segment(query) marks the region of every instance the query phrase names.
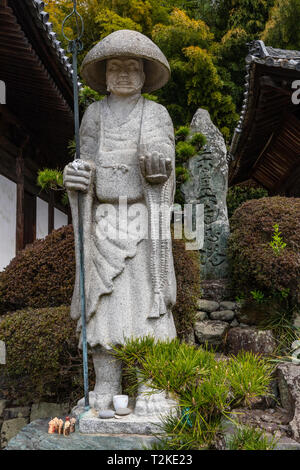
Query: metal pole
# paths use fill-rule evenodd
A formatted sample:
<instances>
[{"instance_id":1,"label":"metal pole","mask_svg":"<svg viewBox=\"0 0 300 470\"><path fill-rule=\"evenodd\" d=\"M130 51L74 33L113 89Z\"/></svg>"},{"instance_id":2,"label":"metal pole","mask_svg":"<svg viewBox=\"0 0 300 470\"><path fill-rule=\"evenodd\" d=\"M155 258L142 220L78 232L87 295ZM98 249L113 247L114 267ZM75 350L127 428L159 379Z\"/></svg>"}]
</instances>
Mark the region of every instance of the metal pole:
<instances>
[{"instance_id":1,"label":"metal pole","mask_svg":"<svg viewBox=\"0 0 300 470\"><path fill-rule=\"evenodd\" d=\"M78 89L78 70L77 57L78 51L82 50L83 46L80 40L84 30L82 17L79 14L76 9L76 0L73 0L74 7L72 13L65 18L62 27L62 33L69 43L69 51L72 52L73 66L73 83L74 105L74 116L75 138L76 147L75 160L80 159L80 146L79 123ZM83 195L78 191L78 233L80 262L80 290L81 310L82 332L83 365L84 391L85 412L89 410L89 396L88 373L88 356L87 349L86 326L86 307L85 284L84 261L83 227L82 206L82 199ZM77 28L77 37L75 40L71 40L64 35L64 28L65 22L73 15L75 15ZM81 24L81 31L79 31L78 17L80 18Z\"/></svg>"}]
</instances>

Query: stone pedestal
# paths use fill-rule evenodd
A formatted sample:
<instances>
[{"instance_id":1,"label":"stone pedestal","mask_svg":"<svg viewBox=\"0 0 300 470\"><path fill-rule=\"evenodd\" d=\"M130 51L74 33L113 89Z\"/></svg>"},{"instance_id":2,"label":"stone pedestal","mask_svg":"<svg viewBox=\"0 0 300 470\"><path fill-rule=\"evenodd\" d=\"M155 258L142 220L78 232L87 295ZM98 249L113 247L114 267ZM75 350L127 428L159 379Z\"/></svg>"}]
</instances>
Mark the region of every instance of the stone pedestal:
<instances>
[{"instance_id":1,"label":"stone pedestal","mask_svg":"<svg viewBox=\"0 0 300 470\"><path fill-rule=\"evenodd\" d=\"M157 441L155 437L147 435L123 434L97 434L89 435L80 433L78 429L73 433L66 437L62 435L54 434L48 434L48 423L49 419L39 419L29 424L20 431L15 437L11 439L5 450L142 450L146 448L150 448L153 443Z\"/></svg>"},{"instance_id":2,"label":"stone pedestal","mask_svg":"<svg viewBox=\"0 0 300 470\"><path fill-rule=\"evenodd\" d=\"M141 435L149 435L161 432L161 427L162 423L158 416L139 416L132 414L118 418L101 419L97 417L98 413L94 410L91 410L81 417L79 421L79 432L86 434L112 434L114 435L119 434L134 435L132 434Z\"/></svg>"}]
</instances>

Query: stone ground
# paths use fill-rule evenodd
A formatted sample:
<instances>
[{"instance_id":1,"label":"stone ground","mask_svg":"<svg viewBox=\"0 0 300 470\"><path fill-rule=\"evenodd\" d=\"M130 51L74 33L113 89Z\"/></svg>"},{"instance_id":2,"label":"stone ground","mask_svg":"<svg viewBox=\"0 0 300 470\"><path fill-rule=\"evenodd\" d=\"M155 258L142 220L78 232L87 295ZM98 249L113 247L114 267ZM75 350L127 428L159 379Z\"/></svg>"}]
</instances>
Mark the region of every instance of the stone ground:
<instances>
[{"instance_id":1,"label":"stone ground","mask_svg":"<svg viewBox=\"0 0 300 470\"><path fill-rule=\"evenodd\" d=\"M10 440L5 450L142 450L150 447L151 443L155 442L156 438L148 436L132 435L90 435L78 433L78 430L67 437L56 434L48 434L48 423L49 419L38 419L25 426L15 437Z\"/></svg>"}]
</instances>

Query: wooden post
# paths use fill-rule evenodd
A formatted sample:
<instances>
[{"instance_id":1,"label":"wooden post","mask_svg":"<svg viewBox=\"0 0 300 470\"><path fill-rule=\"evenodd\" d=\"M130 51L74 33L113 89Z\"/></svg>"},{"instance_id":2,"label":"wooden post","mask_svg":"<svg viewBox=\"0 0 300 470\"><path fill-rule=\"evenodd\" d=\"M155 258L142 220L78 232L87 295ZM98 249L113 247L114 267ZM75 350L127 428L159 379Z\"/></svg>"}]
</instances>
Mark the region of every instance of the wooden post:
<instances>
[{"instance_id":1,"label":"wooden post","mask_svg":"<svg viewBox=\"0 0 300 470\"><path fill-rule=\"evenodd\" d=\"M48 207L48 233L50 234L54 229L54 194L52 190L50 193L50 195Z\"/></svg>"},{"instance_id":2,"label":"wooden post","mask_svg":"<svg viewBox=\"0 0 300 470\"><path fill-rule=\"evenodd\" d=\"M16 226L16 253L22 250L24 246L24 162L22 152L22 148L20 153L16 160L17 187L17 203Z\"/></svg>"},{"instance_id":3,"label":"wooden post","mask_svg":"<svg viewBox=\"0 0 300 470\"><path fill-rule=\"evenodd\" d=\"M18 156L16 160L16 165L17 187L17 197L16 230L16 254L24 248L24 226L25 222L24 213L24 196L25 192L24 183L24 163L23 152L25 147L29 140L29 136L26 136L22 143L20 147Z\"/></svg>"}]
</instances>

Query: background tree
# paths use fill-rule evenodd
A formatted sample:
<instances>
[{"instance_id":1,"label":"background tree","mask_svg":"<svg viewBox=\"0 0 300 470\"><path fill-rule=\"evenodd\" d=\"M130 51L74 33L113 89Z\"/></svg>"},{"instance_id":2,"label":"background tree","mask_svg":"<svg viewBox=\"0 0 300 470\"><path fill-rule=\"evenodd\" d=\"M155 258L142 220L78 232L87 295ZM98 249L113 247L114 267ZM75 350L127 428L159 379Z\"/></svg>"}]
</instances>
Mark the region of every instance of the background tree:
<instances>
[{"instance_id":1,"label":"background tree","mask_svg":"<svg viewBox=\"0 0 300 470\"><path fill-rule=\"evenodd\" d=\"M198 107L206 108L210 112L212 119L221 130L226 138L229 138L238 117L235 111L235 106L230 96L224 93L224 84L217 71L216 60L213 54L213 35L207 25L201 20L191 19L185 12L175 8L170 15L170 23L167 25L157 24L152 31L152 37L168 58L171 66L172 74L171 80L164 88L157 93L161 103L167 107L175 125L188 124Z\"/></svg>"},{"instance_id":2,"label":"background tree","mask_svg":"<svg viewBox=\"0 0 300 470\"><path fill-rule=\"evenodd\" d=\"M276 0L274 6L271 10L269 19L261 36L262 40L268 45L279 48L300 50L300 0Z\"/></svg>"}]
</instances>

